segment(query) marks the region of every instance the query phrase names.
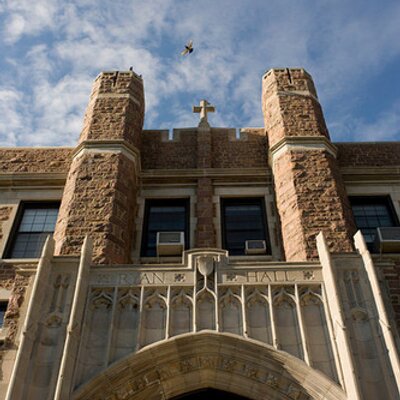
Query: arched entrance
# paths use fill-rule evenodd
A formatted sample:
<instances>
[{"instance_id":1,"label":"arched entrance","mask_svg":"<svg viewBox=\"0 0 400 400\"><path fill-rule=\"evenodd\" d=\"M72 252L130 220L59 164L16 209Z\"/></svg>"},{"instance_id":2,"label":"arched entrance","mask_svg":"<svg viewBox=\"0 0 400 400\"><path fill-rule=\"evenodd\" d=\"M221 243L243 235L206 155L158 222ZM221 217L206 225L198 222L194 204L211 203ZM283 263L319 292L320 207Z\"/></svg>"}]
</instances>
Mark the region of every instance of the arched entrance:
<instances>
[{"instance_id":1,"label":"arched entrance","mask_svg":"<svg viewBox=\"0 0 400 400\"><path fill-rule=\"evenodd\" d=\"M307 400L324 398L326 400L346 400L346 395L338 385L320 372L311 368L297 358L256 341L243 338L235 335L209 331L178 336L149 346L117 362L75 391L72 400L168 400L183 399L188 400L203 389L211 389L239 396L238 399L263 400L270 398L276 400Z\"/></svg>"},{"instance_id":2,"label":"arched entrance","mask_svg":"<svg viewBox=\"0 0 400 400\"><path fill-rule=\"evenodd\" d=\"M227 392L209 388L206 389L201 389L201 390L173 398L172 400L208 400L213 399L228 400L248 400L250 399Z\"/></svg>"}]
</instances>

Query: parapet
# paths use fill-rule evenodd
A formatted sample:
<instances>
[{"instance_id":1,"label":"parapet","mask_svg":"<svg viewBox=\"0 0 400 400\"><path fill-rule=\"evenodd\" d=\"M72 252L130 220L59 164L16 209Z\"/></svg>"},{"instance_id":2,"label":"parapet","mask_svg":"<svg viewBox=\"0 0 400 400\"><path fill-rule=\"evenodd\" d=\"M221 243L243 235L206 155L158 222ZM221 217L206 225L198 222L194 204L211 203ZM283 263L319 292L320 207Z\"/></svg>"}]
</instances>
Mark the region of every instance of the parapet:
<instances>
[{"instance_id":1,"label":"parapet","mask_svg":"<svg viewBox=\"0 0 400 400\"><path fill-rule=\"evenodd\" d=\"M264 128L242 128L238 130L234 128L210 128L211 140L212 168L262 168L267 167L267 141ZM142 168L147 169L174 169L197 168L198 136L203 133L199 133L197 126L192 128L187 128L173 129L172 131L164 130L144 130L142 137Z\"/></svg>"}]
</instances>

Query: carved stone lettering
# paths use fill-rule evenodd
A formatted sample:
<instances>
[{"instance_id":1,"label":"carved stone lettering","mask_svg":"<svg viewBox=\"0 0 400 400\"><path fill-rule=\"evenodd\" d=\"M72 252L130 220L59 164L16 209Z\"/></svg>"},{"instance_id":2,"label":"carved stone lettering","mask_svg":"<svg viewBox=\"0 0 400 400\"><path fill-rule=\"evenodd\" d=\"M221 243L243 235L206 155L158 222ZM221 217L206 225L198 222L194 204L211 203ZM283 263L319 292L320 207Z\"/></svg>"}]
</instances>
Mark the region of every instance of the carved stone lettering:
<instances>
[{"instance_id":1,"label":"carved stone lettering","mask_svg":"<svg viewBox=\"0 0 400 400\"><path fill-rule=\"evenodd\" d=\"M97 283L102 284L108 284L112 283L112 276L107 274L99 274L96 276L97 280L96 278Z\"/></svg>"}]
</instances>

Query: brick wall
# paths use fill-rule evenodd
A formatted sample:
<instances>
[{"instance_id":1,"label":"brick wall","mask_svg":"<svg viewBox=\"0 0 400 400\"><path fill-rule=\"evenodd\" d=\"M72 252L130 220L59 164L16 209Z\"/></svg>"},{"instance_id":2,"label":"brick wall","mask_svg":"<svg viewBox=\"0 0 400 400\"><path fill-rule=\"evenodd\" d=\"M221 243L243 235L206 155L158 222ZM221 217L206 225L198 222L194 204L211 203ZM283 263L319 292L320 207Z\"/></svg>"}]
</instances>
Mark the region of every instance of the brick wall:
<instances>
[{"instance_id":1,"label":"brick wall","mask_svg":"<svg viewBox=\"0 0 400 400\"><path fill-rule=\"evenodd\" d=\"M67 173L71 162L71 156L73 149L69 148L61 148L55 147L53 148L0 148L0 173Z\"/></svg>"},{"instance_id":2,"label":"brick wall","mask_svg":"<svg viewBox=\"0 0 400 400\"><path fill-rule=\"evenodd\" d=\"M400 142L386 142L376 143L372 142L370 143L366 142L364 143L335 143L335 145L338 149L338 157L337 159L340 167L376 167L395 166L400 165Z\"/></svg>"}]
</instances>

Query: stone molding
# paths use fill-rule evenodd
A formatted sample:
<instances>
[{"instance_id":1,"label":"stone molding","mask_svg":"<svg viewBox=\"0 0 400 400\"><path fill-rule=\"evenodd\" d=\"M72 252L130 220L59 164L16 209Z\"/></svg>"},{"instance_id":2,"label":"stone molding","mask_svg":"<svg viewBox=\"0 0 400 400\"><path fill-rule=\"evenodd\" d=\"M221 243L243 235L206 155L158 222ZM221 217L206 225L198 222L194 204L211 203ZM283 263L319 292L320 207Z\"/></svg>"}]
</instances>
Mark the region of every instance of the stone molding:
<instances>
[{"instance_id":1,"label":"stone molding","mask_svg":"<svg viewBox=\"0 0 400 400\"><path fill-rule=\"evenodd\" d=\"M74 159L79 157L86 152L107 152L120 153L124 154L127 158L132 160L136 165L140 159L140 152L136 147L124 140L85 140L78 145L72 154L72 158Z\"/></svg>"},{"instance_id":2,"label":"stone molding","mask_svg":"<svg viewBox=\"0 0 400 400\"><path fill-rule=\"evenodd\" d=\"M319 150L325 150L329 153L335 158L337 157L337 148L332 143L329 139L324 136L294 136L290 137L285 137L278 142L269 149L270 163L272 164L273 160L279 157L284 152L292 150L296 151Z\"/></svg>"},{"instance_id":3,"label":"stone molding","mask_svg":"<svg viewBox=\"0 0 400 400\"><path fill-rule=\"evenodd\" d=\"M277 91L277 93L276 93L278 97L285 96L294 96L305 97L310 98L319 104L320 104L318 98L308 91L294 90L296 91Z\"/></svg>"},{"instance_id":4,"label":"stone molding","mask_svg":"<svg viewBox=\"0 0 400 400\"><path fill-rule=\"evenodd\" d=\"M19 186L24 186L24 190L28 186L34 186L32 187L43 186L47 187L50 186L56 186L63 187L66 181L67 173L31 173L11 173L0 174L0 187L6 187L11 186L15 188Z\"/></svg>"},{"instance_id":5,"label":"stone molding","mask_svg":"<svg viewBox=\"0 0 400 400\"><path fill-rule=\"evenodd\" d=\"M141 105L140 101L130 94L118 93L100 93L97 95L97 99L110 98L126 98L133 101L136 105L141 106Z\"/></svg>"}]
</instances>

